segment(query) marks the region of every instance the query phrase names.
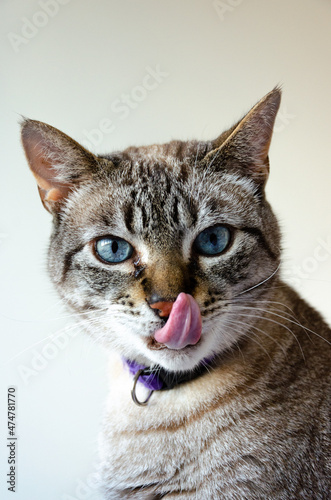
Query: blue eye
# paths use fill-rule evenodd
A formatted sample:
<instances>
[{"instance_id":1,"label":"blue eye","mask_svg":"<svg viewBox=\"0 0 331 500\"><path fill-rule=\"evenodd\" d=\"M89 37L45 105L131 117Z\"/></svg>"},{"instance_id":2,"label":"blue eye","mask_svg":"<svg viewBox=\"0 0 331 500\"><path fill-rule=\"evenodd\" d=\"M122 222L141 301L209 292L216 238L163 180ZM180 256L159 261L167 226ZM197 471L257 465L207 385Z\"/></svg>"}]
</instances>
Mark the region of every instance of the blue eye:
<instances>
[{"instance_id":1,"label":"blue eye","mask_svg":"<svg viewBox=\"0 0 331 500\"><path fill-rule=\"evenodd\" d=\"M216 255L222 252L226 249L229 244L231 235L230 231L227 227L219 225L221 226L214 226L206 229L199 234L196 239L194 243L195 248L200 254L205 255Z\"/></svg>"},{"instance_id":2,"label":"blue eye","mask_svg":"<svg viewBox=\"0 0 331 500\"><path fill-rule=\"evenodd\" d=\"M98 256L104 261L108 263L119 263L124 261L131 257L133 251L133 247L129 243L124 240L120 238L112 237L106 237L96 241L95 246L95 250Z\"/></svg>"}]
</instances>

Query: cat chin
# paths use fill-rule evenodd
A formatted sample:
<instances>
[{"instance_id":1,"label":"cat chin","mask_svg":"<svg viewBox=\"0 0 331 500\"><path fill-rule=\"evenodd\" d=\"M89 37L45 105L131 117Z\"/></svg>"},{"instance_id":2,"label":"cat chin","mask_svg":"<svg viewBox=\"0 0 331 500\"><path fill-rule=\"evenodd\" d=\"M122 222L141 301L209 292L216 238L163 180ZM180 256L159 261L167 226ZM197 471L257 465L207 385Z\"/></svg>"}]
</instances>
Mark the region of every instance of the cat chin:
<instances>
[{"instance_id":1,"label":"cat chin","mask_svg":"<svg viewBox=\"0 0 331 500\"><path fill-rule=\"evenodd\" d=\"M164 344L157 341L156 341L154 337L150 337L147 341L147 347L151 350L155 350L157 351L167 349L169 348Z\"/></svg>"},{"instance_id":2,"label":"cat chin","mask_svg":"<svg viewBox=\"0 0 331 500\"><path fill-rule=\"evenodd\" d=\"M171 349L165 346L156 342L153 338L143 339L143 347L139 350L144 352L144 357L148 359L146 366L154 365L156 364L169 371L180 372L193 370L203 363L210 361L216 356L221 359L223 354L230 351L239 340L241 336L239 332L228 331L225 327L220 335L219 330L209 325L208 332L203 332L202 336L198 342L194 345L189 345L181 349Z\"/></svg>"},{"instance_id":3,"label":"cat chin","mask_svg":"<svg viewBox=\"0 0 331 500\"><path fill-rule=\"evenodd\" d=\"M169 348L163 344L160 344L153 339L148 339L146 345L148 352L147 356L150 360L152 365L157 364L163 368L170 371L179 372L192 370L198 366L203 360L212 358L214 354L212 349L201 339L196 345L190 345L178 350Z\"/></svg>"}]
</instances>

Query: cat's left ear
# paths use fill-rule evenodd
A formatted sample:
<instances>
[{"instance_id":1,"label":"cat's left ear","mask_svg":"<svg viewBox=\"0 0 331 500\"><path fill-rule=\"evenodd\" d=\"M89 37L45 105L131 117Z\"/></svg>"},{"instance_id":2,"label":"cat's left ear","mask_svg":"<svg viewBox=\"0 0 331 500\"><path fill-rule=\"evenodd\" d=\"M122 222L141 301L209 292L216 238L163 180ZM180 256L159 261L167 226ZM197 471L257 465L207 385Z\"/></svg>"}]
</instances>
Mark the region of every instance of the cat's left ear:
<instances>
[{"instance_id":1,"label":"cat's left ear","mask_svg":"<svg viewBox=\"0 0 331 500\"><path fill-rule=\"evenodd\" d=\"M60 210L66 198L76 185L90 179L93 174L98 168L97 158L78 143L62 132L55 128L42 122L28 119L24 119L22 123L22 129L21 134L24 150L31 170L37 182L40 196L43 204L46 209L51 212L56 212Z\"/></svg>"},{"instance_id":2,"label":"cat's left ear","mask_svg":"<svg viewBox=\"0 0 331 500\"><path fill-rule=\"evenodd\" d=\"M244 176L248 176L254 180L260 187L264 186L269 174L269 160L268 156L275 119L280 105L281 97L281 92L280 88L276 87L253 107L243 119L239 121L236 125L213 141L213 150L203 159L209 164L213 163L221 169L224 167L231 169L233 166L238 172L238 167Z\"/></svg>"}]
</instances>

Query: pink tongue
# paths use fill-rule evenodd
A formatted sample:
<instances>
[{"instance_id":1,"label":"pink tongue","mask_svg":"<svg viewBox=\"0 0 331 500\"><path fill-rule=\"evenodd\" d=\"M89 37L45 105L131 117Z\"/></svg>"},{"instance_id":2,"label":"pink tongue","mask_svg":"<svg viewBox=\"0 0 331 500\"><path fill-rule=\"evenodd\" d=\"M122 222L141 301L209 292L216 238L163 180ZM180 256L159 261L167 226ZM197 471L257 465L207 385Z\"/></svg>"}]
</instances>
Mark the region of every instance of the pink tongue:
<instances>
[{"instance_id":1,"label":"pink tongue","mask_svg":"<svg viewBox=\"0 0 331 500\"><path fill-rule=\"evenodd\" d=\"M154 337L157 342L165 344L169 349L181 349L189 345L193 345L197 343L201 336L202 324L200 310L198 304L192 296L181 292L174 303L168 319L164 327L155 332Z\"/></svg>"}]
</instances>

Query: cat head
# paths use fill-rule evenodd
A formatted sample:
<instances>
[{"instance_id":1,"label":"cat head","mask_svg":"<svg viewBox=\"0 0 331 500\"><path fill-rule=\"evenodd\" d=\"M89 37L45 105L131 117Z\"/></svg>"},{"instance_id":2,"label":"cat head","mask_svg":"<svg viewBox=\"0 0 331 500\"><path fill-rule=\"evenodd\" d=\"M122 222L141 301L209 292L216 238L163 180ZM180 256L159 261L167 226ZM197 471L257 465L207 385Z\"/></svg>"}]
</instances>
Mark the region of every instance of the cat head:
<instances>
[{"instance_id":1,"label":"cat head","mask_svg":"<svg viewBox=\"0 0 331 500\"><path fill-rule=\"evenodd\" d=\"M134 147L105 156L96 156L62 132L44 123L27 119L22 123L22 141L29 165L36 179L41 199L45 207L53 216L53 230L49 247L48 264L51 277L61 295L70 308L78 313L83 328L98 341L118 351L125 357L149 366L158 365L173 371L192 369L204 359L232 348L241 340L254 320L250 305L267 297L276 282L280 256L280 238L277 222L266 199L264 190L269 171L268 153L275 119L280 102L280 90L276 88L255 105L245 117L215 140L207 142L190 141L186 142L176 141L161 145Z\"/></svg>"}]
</instances>

